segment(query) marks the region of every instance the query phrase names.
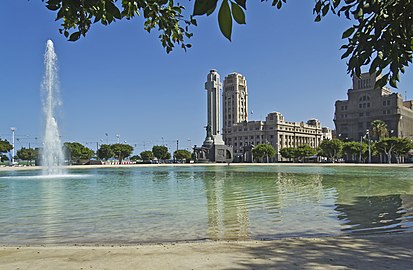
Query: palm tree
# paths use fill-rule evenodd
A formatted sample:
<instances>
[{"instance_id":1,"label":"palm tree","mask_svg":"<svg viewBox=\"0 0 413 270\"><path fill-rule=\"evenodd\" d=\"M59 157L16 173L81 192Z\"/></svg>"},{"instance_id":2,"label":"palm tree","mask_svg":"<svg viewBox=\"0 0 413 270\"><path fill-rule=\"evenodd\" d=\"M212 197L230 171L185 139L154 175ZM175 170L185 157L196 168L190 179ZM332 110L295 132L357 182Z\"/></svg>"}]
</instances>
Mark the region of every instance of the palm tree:
<instances>
[{"instance_id":1,"label":"palm tree","mask_svg":"<svg viewBox=\"0 0 413 270\"><path fill-rule=\"evenodd\" d=\"M372 136L376 138L377 141L379 141L384 138L388 137L389 133L388 132L387 125L384 121L380 120L375 120L371 122L370 127L370 132Z\"/></svg>"}]
</instances>

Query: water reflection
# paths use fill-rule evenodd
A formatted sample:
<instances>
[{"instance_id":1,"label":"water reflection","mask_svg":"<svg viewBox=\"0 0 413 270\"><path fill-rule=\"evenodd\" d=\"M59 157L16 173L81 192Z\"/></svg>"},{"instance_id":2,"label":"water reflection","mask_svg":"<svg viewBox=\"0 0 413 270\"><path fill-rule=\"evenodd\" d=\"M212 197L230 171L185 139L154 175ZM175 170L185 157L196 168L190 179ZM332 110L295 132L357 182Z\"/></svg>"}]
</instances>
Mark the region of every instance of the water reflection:
<instances>
[{"instance_id":1,"label":"water reflection","mask_svg":"<svg viewBox=\"0 0 413 270\"><path fill-rule=\"evenodd\" d=\"M86 174L90 176L70 179L23 179L28 172L14 172L12 177L0 178L0 243L70 243L83 242L94 243L172 241L208 239L217 240L236 240L276 238L288 236L331 235L343 233L381 233L389 231L413 231L413 172L400 169L375 169L272 166L218 166L214 167L190 167L124 168L74 171L73 174Z\"/></svg>"},{"instance_id":2,"label":"water reflection","mask_svg":"<svg viewBox=\"0 0 413 270\"><path fill-rule=\"evenodd\" d=\"M345 224L350 226L342 230L346 231L359 232L369 230L389 230L387 229L395 230L401 227L401 218L403 215L401 210L402 209L402 201L399 195L388 195L384 196L362 197L356 197L354 203L349 205L345 204L337 204L336 210L340 212L338 219L345 220Z\"/></svg>"}]
</instances>

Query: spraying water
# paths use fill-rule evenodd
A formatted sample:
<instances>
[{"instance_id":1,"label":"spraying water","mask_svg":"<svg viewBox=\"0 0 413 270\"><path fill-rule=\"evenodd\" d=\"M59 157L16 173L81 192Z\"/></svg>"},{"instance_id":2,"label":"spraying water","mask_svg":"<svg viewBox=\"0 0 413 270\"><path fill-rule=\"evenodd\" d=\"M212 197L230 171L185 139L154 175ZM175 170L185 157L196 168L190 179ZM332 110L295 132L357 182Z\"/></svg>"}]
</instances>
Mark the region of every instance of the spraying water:
<instances>
[{"instance_id":1,"label":"spraying water","mask_svg":"<svg viewBox=\"0 0 413 270\"><path fill-rule=\"evenodd\" d=\"M56 109L61 103L59 97L59 89L57 71L57 57L54 51L54 46L52 41L48 39L46 50L44 57L45 69L45 73L42 85L43 97L43 109L45 117L45 124L42 157L42 165L44 166L43 173L45 175L60 175L64 174L64 168L61 166L64 165L64 156L57 122L55 118L55 113Z\"/></svg>"}]
</instances>

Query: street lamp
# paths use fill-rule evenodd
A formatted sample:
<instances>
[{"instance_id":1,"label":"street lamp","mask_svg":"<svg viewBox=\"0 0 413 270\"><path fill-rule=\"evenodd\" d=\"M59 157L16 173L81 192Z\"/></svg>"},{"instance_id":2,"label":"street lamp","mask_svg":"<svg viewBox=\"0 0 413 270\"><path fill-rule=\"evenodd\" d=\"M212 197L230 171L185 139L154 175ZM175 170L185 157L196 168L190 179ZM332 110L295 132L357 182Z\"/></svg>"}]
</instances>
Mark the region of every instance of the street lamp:
<instances>
[{"instance_id":1,"label":"street lamp","mask_svg":"<svg viewBox=\"0 0 413 270\"><path fill-rule=\"evenodd\" d=\"M366 130L366 135L368 139L368 155L369 153L368 159L368 163L371 163L371 143L369 133L369 129Z\"/></svg>"},{"instance_id":2,"label":"street lamp","mask_svg":"<svg viewBox=\"0 0 413 270\"><path fill-rule=\"evenodd\" d=\"M12 160L11 162L13 166L14 164L15 148L15 136L14 136L16 128L14 127L9 128L11 129L12 133L12 148L13 146L12 153Z\"/></svg>"},{"instance_id":3,"label":"street lamp","mask_svg":"<svg viewBox=\"0 0 413 270\"><path fill-rule=\"evenodd\" d=\"M118 134L116 134L117 140L118 145L120 142L120 135Z\"/></svg>"}]
</instances>

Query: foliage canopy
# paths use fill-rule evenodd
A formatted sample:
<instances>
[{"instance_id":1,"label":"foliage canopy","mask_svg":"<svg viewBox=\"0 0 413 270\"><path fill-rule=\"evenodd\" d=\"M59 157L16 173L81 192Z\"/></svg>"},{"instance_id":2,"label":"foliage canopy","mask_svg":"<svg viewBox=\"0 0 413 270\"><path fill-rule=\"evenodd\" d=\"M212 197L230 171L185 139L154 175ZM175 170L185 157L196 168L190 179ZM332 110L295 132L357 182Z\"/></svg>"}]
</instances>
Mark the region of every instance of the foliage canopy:
<instances>
[{"instance_id":1,"label":"foliage canopy","mask_svg":"<svg viewBox=\"0 0 413 270\"><path fill-rule=\"evenodd\" d=\"M412 62L413 40L413 0L315 0L314 12L317 23L330 12L354 21L353 25L342 33L342 38L348 42L340 48L345 51L340 58L348 58L348 72L352 75L360 76L362 66L369 66L369 72L379 74L385 72L383 77L377 82L378 86L383 86L389 81L391 86L397 87L397 83L400 79L400 73L405 73L405 68ZM239 24L246 24L247 0L195 0L192 14L188 16L184 15L185 6L170 0L84 0L80 1L66 0L44 0L48 9L57 12L55 19L62 22L59 31L72 42L87 34L93 24L98 23L106 25L121 19L130 19L142 15L144 22L144 29L150 32L154 29L160 32L159 36L161 43L168 53L173 50L175 45L179 45L184 49L192 47L187 41L192 35L189 26L197 25L196 16L208 16L215 12L220 1L218 13L218 24L223 35L231 41L233 21ZM271 5L279 9L286 4L287 0L272 0ZM260 0L265 3L269 0Z\"/></svg>"},{"instance_id":2,"label":"foliage canopy","mask_svg":"<svg viewBox=\"0 0 413 270\"><path fill-rule=\"evenodd\" d=\"M268 159L274 157L276 153L274 148L272 145L268 144L260 144L255 147L254 147L252 151L254 158L258 160L264 158L265 156L267 163L268 161Z\"/></svg>"}]
</instances>

